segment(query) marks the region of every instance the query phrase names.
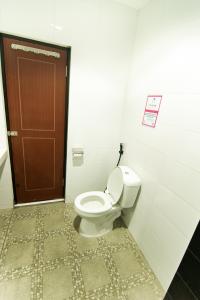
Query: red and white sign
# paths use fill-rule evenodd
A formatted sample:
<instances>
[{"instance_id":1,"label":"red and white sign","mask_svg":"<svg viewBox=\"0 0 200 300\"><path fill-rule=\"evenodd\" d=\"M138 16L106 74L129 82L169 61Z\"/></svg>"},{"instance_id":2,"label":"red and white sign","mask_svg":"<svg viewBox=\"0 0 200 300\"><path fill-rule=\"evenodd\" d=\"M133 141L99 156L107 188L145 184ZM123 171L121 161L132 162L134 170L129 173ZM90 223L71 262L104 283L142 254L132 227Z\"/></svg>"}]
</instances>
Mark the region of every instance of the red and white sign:
<instances>
[{"instance_id":1,"label":"red and white sign","mask_svg":"<svg viewBox=\"0 0 200 300\"><path fill-rule=\"evenodd\" d=\"M161 95L151 95L147 97L147 100L145 109L142 123L143 125L155 128L158 115L161 103L162 97Z\"/></svg>"}]
</instances>

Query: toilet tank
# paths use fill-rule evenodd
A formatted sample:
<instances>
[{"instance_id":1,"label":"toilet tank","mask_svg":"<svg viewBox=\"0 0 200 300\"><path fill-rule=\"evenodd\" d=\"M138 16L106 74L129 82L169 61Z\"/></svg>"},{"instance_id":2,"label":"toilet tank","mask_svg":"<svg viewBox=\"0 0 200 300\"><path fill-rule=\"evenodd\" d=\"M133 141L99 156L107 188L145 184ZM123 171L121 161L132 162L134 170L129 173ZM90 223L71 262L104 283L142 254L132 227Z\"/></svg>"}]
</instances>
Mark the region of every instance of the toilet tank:
<instances>
[{"instance_id":1,"label":"toilet tank","mask_svg":"<svg viewBox=\"0 0 200 300\"><path fill-rule=\"evenodd\" d=\"M141 185L141 181L139 177L133 170L126 166L119 166L120 170L121 168L123 178L123 182L124 186L123 185L123 190L119 203L122 208L128 208L133 207L134 203L136 199Z\"/></svg>"}]
</instances>

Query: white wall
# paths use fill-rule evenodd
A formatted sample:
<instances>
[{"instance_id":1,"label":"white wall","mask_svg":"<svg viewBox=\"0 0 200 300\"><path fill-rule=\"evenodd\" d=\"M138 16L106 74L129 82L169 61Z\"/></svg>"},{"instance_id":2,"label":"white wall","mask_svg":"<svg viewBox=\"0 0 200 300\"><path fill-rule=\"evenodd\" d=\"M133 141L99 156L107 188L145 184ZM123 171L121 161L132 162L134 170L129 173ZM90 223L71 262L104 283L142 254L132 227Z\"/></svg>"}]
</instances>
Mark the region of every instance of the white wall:
<instances>
[{"instance_id":1,"label":"white wall","mask_svg":"<svg viewBox=\"0 0 200 300\"><path fill-rule=\"evenodd\" d=\"M10 0L6 1L0 0L0 31L57 44L68 45L72 47L69 110L68 150L67 171L67 186L66 191L67 199L72 199L81 192L105 188L107 176L116 163L118 156L119 135L121 119L121 112L126 90L128 72L132 51L135 30L136 14L135 10L113 1L101 0L37 0L33 1L21 0L15 1ZM74 167L72 163L71 148L75 146L83 147L85 152L84 163L81 167Z\"/></svg>"},{"instance_id":2,"label":"white wall","mask_svg":"<svg viewBox=\"0 0 200 300\"><path fill-rule=\"evenodd\" d=\"M171 281L198 222L200 214L200 125L200 78L199 74L200 66L200 0L152 0L140 13L138 23L131 78L129 82L128 95L124 115L122 138L126 148L125 155L122 163L129 165L141 176L143 182L141 195L135 209L125 217L130 229L149 262L165 289L167 289ZM147 127L141 125L146 99L149 94L163 94L163 99L157 125L155 129Z\"/></svg>"},{"instance_id":3,"label":"white wall","mask_svg":"<svg viewBox=\"0 0 200 300\"><path fill-rule=\"evenodd\" d=\"M0 167L0 208L11 208L13 205L13 195L12 186L11 173L9 156L8 154L8 158L7 158L5 163ZM5 111L4 107L3 90L2 84L0 81L0 149L8 149L7 139L6 134L6 128ZM1 62L0 64L0 73L1 71Z\"/></svg>"}]
</instances>

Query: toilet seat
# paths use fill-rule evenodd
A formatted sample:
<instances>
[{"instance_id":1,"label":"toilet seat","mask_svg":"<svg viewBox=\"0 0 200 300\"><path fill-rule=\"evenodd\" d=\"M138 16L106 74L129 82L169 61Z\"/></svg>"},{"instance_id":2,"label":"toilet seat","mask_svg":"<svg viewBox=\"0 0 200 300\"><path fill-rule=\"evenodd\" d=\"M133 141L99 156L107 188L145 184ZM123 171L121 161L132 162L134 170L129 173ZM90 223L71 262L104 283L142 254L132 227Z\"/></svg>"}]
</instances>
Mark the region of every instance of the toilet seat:
<instances>
[{"instance_id":1,"label":"toilet seat","mask_svg":"<svg viewBox=\"0 0 200 300\"><path fill-rule=\"evenodd\" d=\"M112 209L112 208L119 200L122 193L123 187L123 181L122 172L120 168L115 168L111 173L108 179L107 185L107 189L105 193L100 191L94 191L83 193L77 196L75 200L75 209L77 212L79 214L86 217L97 217L101 216L105 214Z\"/></svg>"},{"instance_id":2,"label":"toilet seat","mask_svg":"<svg viewBox=\"0 0 200 300\"><path fill-rule=\"evenodd\" d=\"M75 209L76 209L78 213L90 216L98 217L96 216L104 214L112 209L112 199L110 195L103 192L97 191L91 191L93 192L89 192L83 193L76 197L75 202Z\"/></svg>"}]
</instances>

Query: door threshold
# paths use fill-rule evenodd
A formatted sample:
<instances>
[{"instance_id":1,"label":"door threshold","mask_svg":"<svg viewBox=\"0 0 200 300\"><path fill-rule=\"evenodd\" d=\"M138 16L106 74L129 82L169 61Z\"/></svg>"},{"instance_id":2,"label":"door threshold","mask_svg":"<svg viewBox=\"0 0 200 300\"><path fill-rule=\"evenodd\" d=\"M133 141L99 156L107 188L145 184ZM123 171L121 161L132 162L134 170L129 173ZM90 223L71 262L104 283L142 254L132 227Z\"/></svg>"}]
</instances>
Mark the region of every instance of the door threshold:
<instances>
[{"instance_id":1,"label":"door threshold","mask_svg":"<svg viewBox=\"0 0 200 300\"><path fill-rule=\"evenodd\" d=\"M51 200L41 201L26 203L15 204L14 207L20 207L25 206L38 205L43 204L54 203L59 202L63 202L66 200L63 198L59 199L55 199Z\"/></svg>"}]
</instances>

